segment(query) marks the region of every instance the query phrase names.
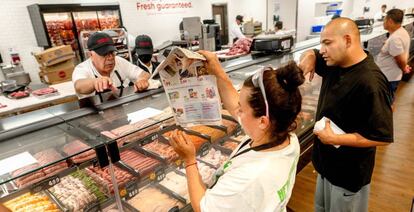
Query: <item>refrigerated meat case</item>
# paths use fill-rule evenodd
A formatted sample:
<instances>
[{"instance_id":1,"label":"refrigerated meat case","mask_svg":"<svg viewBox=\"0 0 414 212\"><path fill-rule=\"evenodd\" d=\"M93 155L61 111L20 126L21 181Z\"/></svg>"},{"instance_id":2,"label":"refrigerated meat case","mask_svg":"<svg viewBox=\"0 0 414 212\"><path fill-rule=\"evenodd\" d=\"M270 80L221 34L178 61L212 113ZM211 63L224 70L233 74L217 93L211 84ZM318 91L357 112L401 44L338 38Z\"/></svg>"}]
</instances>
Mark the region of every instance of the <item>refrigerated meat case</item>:
<instances>
[{"instance_id":1,"label":"refrigerated meat case","mask_svg":"<svg viewBox=\"0 0 414 212\"><path fill-rule=\"evenodd\" d=\"M61 45L71 45L76 55L77 63L86 60L82 52L81 52L79 40L80 32L85 30L94 31L117 28L122 28L123 26L120 8L118 3L106 3L104 4L35 4L27 6L35 34L38 46L41 47L48 48Z\"/></svg>"},{"instance_id":2,"label":"refrigerated meat case","mask_svg":"<svg viewBox=\"0 0 414 212\"><path fill-rule=\"evenodd\" d=\"M203 126L202 128L182 129L176 126L162 88L139 94L133 94L103 103L96 97L90 98L95 106L79 108L78 103L69 103L60 107L70 108L66 113L50 108L34 112L50 118L0 132L0 163L7 159L17 165L8 169L3 168L0 177L0 203L18 205L19 200L43 200L45 207L57 208L64 211L70 211L85 207L86 211L104 210L108 207L115 207L116 198L125 211L145 211L157 207L182 211L191 211L186 185L184 171L181 161L168 144L168 132L175 129L185 130L193 140L199 142L198 157L199 167L203 172L203 179L207 185L211 175L220 165L244 137L239 125L228 115L223 114L227 126ZM303 104L302 111L297 120L297 132L301 147L301 155L298 167L298 173L308 162L313 139L312 129L321 79L316 78L312 83L306 83L300 88L303 95ZM224 63L235 86L239 88L244 79L263 66L270 64L277 67L297 57L298 52L287 55L272 57L250 65L234 67L232 68ZM142 115L138 113L148 107L163 111L160 115L142 120L136 120ZM31 157L38 161L28 165ZM5 121L0 120L2 126L6 126ZM111 179L111 169L115 175ZM18 164L16 160L22 158Z\"/></svg>"}]
</instances>

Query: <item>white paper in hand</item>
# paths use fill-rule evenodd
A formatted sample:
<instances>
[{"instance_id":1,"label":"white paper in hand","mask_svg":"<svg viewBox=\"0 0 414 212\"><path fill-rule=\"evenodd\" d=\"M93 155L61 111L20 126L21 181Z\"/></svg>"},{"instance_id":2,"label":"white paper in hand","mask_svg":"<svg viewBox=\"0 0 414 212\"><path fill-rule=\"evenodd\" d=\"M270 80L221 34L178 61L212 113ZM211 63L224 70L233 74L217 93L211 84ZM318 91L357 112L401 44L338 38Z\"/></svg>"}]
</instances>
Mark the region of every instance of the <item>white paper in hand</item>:
<instances>
[{"instance_id":1,"label":"white paper in hand","mask_svg":"<svg viewBox=\"0 0 414 212\"><path fill-rule=\"evenodd\" d=\"M327 119L326 117L322 117L320 120L315 123L313 131L315 132L322 131L325 127L325 123ZM336 134L341 135L346 133L340 128L331 120L330 119L330 124L332 131ZM339 145L334 145L334 147L338 148L341 146Z\"/></svg>"},{"instance_id":2,"label":"white paper in hand","mask_svg":"<svg viewBox=\"0 0 414 212\"><path fill-rule=\"evenodd\" d=\"M157 88L161 87L161 82L158 80L149 79L148 81L149 83L149 88L148 86L147 90L159 89Z\"/></svg>"}]
</instances>

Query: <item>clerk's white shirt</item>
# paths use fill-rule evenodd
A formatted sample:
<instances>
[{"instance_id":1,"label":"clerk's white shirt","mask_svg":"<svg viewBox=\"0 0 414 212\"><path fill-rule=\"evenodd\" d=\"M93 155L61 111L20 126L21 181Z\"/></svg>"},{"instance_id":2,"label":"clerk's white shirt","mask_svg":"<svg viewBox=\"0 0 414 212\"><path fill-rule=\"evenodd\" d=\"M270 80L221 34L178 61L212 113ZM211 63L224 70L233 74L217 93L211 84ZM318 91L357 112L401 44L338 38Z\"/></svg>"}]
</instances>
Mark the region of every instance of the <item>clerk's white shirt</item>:
<instances>
[{"instance_id":1,"label":"clerk's white shirt","mask_svg":"<svg viewBox=\"0 0 414 212\"><path fill-rule=\"evenodd\" d=\"M207 189L205 194L200 203L201 211L206 212L214 212L229 211L233 212L246 211L246 212L257 211L263 212L286 211L286 207L291 195L295 180L297 162L299 158L300 150L299 142L297 137L294 133L290 133L290 144L281 150L264 152L249 151L236 157L231 160L231 164L225 168L221 167L216 173L224 172L213 188ZM241 149L249 148L248 144Z\"/></svg>"},{"instance_id":2,"label":"clerk's white shirt","mask_svg":"<svg viewBox=\"0 0 414 212\"><path fill-rule=\"evenodd\" d=\"M245 36L242 32L240 28L243 26L236 24L238 23L234 23L230 31L231 39L232 41L235 38L245 38Z\"/></svg>"},{"instance_id":3,"label":"clerk's white shirt","mask_svg":"<svg viewBox=\"0 0 414 212\"><path fill-rule=\"evenodd\" d=\"M153 66L151 61L149 66L144 63L139 59L138 58L138 62L149 70L149 74L152 75L153 73Z\"/></svg>"},{"instance_id":4,"label":"clerk's white shirt","mask_svg":"<svg viewBox=\"0 0 414 212\"><path fill-rule=\"evenodd\" d=\"M110 77L115 87L121 87L121 81L124 81L123 86L126 87L128 86L129 82L135 82L138 78L138 77L143 71L142 69L123 58L116 56L115 59L115 66L113 71L111 72ZM99 77L103 77L96 69L92 63L90 58L85 61L81 63L76 66L72 75L72 82L75 84L76 81L80 79L87 79ZM83 98L96 95L94 91L90 94L77 94L80 99ZM120 74L121 80L116 75L115 70Z\"/></svg>"}]
</instances>

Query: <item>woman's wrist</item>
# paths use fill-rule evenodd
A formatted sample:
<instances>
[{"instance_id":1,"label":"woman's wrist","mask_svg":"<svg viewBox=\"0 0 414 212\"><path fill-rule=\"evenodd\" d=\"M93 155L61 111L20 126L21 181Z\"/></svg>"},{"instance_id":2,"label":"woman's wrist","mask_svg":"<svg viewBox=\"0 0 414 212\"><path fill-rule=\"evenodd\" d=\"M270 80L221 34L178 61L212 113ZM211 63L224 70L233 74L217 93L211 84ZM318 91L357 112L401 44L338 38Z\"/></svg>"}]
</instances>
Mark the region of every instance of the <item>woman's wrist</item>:
<instances>
[{"instance_id":1,"label":"woman's wrist","mask_svg":"<svg viewBox=\"0 0 414 212\"><path fill-rule=\"evenodd\" d=\"M184 161L185 164L183 165L187 166L188 164L197 163L197 161L195 157L191 157L193 158L188 158L184 160Z\"/></svg>"}]
</instances>

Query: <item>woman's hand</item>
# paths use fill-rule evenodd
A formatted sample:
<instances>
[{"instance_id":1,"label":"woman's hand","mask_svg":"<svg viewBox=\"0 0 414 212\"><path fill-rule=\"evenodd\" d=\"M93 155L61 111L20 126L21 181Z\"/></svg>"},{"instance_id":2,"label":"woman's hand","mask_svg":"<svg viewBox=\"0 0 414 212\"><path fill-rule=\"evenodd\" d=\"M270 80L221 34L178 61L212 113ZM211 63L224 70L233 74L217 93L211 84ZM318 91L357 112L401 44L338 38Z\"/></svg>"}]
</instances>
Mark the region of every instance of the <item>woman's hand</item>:
<instances>
[{"instance_id":1,"label":"woman's hand","mask_svg":"<svg viewBox=\"0 0 414 212\"><path fill-rule=\"evenodd\" d=\"M186 164L188 164L196 162L196 152L194 144L184 136L185 132L175 129L177 130L174 130L170 138L170 143L179 156L183 159Z\"/></svg>"},{"instance_id":2,"label":"woman's hand","mask_svg":"<svg viewBox=\"0 0 414 212\"><path fill-rule=\"evenodd\" d=\"M219 77L223 75L223 74L226 75L225 72L221 66L221 64L216 54L212 52L201 50L197 52L202 55L206 58L205 65L206 68L209 74L214 75L217 77Z\"/></svg>"}]
</instances>

